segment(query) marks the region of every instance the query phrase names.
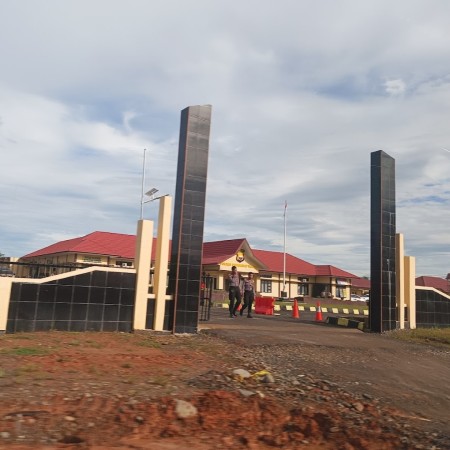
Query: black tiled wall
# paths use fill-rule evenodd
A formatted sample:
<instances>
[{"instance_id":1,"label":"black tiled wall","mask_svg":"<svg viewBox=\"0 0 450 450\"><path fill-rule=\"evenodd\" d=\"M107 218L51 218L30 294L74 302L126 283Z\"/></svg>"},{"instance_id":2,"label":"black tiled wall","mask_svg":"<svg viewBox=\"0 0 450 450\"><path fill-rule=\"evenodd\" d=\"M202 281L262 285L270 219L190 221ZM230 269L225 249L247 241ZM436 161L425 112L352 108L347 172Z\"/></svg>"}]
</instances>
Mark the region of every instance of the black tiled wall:
<instances>
[{"instance_id":1,"label":"black tiled wall","mask_svg":"<svg viewBox=\"0 0 450 450\"><path fill-rule=\"evenodd\" d=\"M21 282L13 282L7 322L7 332L60 330L65 331L119 331L130 332L133 328L133 318L135 291L135 273L94 271L85 274L70 276L54 281L40 284Z\"/></svg>"},{"instance_id":2,"label":"black tiled wall","mask_svg":"<svg viewBox=\"0 0 450 450\"><path fill-rule=\"evenodd\" d=\"M174 305L171 329L178 333L196 333L198 328L201 267L207 175L211 113L211 105L192 106L183 110L181 114L180 137L175 198L169 290L174 299Z\"/></svg>"},{"instance_id":3,"label":"black tiled wall","mask_svg":"<svg viewBox=\"0 0 450 450\"><path fill-rule=\"evenodd\" d=\"M371 331L380 332L396 329L397 323L396 292L396 274L395 270L396 252L396 245L395 241L396 227L395 180L395 160L383 151L371 152L371 233L370 237L371 259L371 287L369 311L369 322Z\"/></svg>"},{"instance_id":4,"label":"black tiled wall","mask_svg":"<svg viewBox=\"0 0 450 450\"><path fill-rule=\"evenodd\" d=\"M416 328L437 327L450 327L450 300L436 292L431 290L420 289L416 289Z\"/></svg>"},{"instance_id":5,"label":"black tiled wall","mask_svg":"<svg viewBox=\"0 0 450 450\"><path fill-rule=\"evenodd\" d=\"M174 300L166 300L164 317L163 324L163 330L168 331L172 329L173 314L174 308ZM153 329L154 320L155 300L153 299L148 299L147 308L146 320L145 329Z\"/></svg>"}]
</instances>

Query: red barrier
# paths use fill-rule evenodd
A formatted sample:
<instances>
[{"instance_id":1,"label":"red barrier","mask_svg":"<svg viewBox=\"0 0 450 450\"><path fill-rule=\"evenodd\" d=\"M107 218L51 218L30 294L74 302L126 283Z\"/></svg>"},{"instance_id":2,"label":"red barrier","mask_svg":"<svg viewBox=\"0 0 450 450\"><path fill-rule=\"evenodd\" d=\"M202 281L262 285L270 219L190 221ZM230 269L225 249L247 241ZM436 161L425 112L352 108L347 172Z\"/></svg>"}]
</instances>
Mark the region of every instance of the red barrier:
<instances>
[{"instance_id":1,"label":"red barrier","mask_svg":"<svg viewBox=\"0 0 450 450\"><path fill-rule=\"evenodd\" d=\"M256 297L255 300L255 304L254 313L256 314L269 315L273 315L275 299L271 297Z\"/></svg>"}]
</instances>

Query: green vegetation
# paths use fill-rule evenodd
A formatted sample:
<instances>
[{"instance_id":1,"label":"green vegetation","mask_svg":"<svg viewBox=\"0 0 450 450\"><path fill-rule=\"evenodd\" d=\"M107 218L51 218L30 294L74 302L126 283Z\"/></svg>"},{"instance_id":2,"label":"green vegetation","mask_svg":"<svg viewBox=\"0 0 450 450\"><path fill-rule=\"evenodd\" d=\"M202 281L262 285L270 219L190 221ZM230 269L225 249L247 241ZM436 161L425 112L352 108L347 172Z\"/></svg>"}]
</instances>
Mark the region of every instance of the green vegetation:
<instances>
[{"instance_id":1,"label":"green vegetation","mask_svg":"<svg viewBox=\"0 0 450 450\"><path fill-rule=\"evenodd\" d=\"M396 330L387 334L396 339L413 342L424 343L434 345L436 346L450 348L450 327L448 328L422 328L410 330Z\"/></svg>"},{"instance_id":2,"label":"green vegetation","mask_svg":"<svg viewBox=\"0 0 450 450\"><path fill-rule=\"evenodd\" d=\"M136 345L144 347L155 348L160 348L162 347L160 343L149 339L144 339L146 340L138 341L136 344Z\"/></svg>"},{"instance_id":3,"label":"green vegetation","mask_svg":"<svg viewBox=\"0 0 450 450\"><path fill-rule=\"evenodd\" d=\"M24 356L28 356L45 355L49 353L48 349L43 348L29 347L14 347L16 348L2 350L0 353L9 355Z\"/></svg>"}]
</instances>

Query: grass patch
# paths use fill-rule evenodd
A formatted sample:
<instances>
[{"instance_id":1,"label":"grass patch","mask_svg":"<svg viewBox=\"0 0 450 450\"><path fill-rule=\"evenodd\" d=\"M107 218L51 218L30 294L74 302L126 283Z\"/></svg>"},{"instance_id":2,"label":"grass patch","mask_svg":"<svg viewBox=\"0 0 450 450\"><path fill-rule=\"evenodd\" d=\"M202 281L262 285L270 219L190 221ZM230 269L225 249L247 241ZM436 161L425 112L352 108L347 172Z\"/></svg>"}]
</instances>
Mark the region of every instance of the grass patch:
<instances>
[{"instance_id":1,"label":"grass patch","mask_svg":"<svg viewBox=\"0 0 450 450\"><path fill-rule=\"evenodd\" d=\"M21 366L17 368L13 371L13 376L16 382L21 383L26 382L31 376L34 381L46 380L53 379L53 375L45 371L39 366L33 363L29 363Z\"/></svg>"},{"instance_id":2,"label":"grass patch","mask_svg":"<svg viewBox=\"0 0 450 450\"><path fill-rule=\"evenodd\" d=\"M150 340L143 340L138 342L137 341L136 345L144 347L153 348L158 348L158 349L162 347L162 345L158 342Z\"/></svg>"},{"instance_id":3,"label":"grass patch","mask_svg":"<svg viewBox=\"0 0 450 450\"><path fill-rule=\"evenodd\" d=\"M156 376L147 382L149 384L151 384L163 387L167 386L169 384L169 380L166 376L162 375L158 375L160 376Z\"/></svg>"},{"instance_id":4,"label":"grass patch","mask_svg":"<svg viewBox=\"0 0 450 450\"><path fill-rule=\"evenodd\" d=\"M395 330L389 333L389 336L399 340L422 343L429 344L437 346L450 348L450 327L448 328L422 328L410 330Z\"/></svg>"},{"instance_id":5,"label":"grass patch","mask_svg":"<svg viewBox=\"0 0 450 450\"><path fill-rule=\"evenodd\" d=\"M35 337L29 334L17 334L9 335L8 333L8 339L17 340L33 340Z\"/></svg>"},{"instance_id":6,"label":"grass patch","mask_svg":"<svg viewBox=\"0 0 450 450\"><path fill-rule=\"evenodd\" d=\"M96 366L90 365L87 370L89 374L96 375L103 375L104 373L105 372Z\"/></svg>"},{"instance_id":7,"label":"grass patch","mask_svg":"<svg viewBox=\"0 0 450 450\"><path fill-rule=\"evenodd\" d=\"M104 345L93 340L86 340L87 347L101 349L99 348L104 348Z\"/></svg>"},{"instance_id":8,"label":"grass patch","mask_svg":"<svg viewBox=\"0 0 450 450\"><path fill-rule=\"evenodd\" d=\"M29 363L31 364L26 364L17 368L16 371L16 375L19 375L27 373L32 373L36 372L40 370L40 367L35 364Z\"/></svg>"},{"instance_id":9,"label":"grass patch","mask_svg":"<svg viewBox=\"0 0 450 450\"><path fill-rule=\"evenodd\" d=\"M5 349L0 352L3 354L21 356L34 356L45 355L49 353L48 349L43 348L29 347L18 347L10 349Z\"/></svg>"}]
</instances>

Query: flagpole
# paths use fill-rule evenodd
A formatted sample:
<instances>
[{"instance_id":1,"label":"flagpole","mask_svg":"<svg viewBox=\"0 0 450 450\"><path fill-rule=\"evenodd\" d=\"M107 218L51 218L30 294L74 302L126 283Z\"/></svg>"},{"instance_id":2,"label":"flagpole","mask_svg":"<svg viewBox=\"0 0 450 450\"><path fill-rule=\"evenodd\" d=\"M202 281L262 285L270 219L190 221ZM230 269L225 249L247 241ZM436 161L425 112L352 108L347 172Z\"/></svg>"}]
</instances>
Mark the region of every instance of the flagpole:
<instances>
[{"instance_id":1,"label":"flagpole","mask_svg":"<svg viewBox=\"0 0 450 450\"><path fill-rule=\"evenodd\" d=\"M143 220L143 216L144 198L144 193L145 175L146 155L146 149L144 149L143 158L142 178L141 189L141 196L140 215L140 219Z\"/></svg>"},{"instance_id":2,"label":"flagpole","mask_svg":"<svg viewBox=\"0 0 450 450\"><path fill-rule=\"evenodd\" d=\"M283 291L286 292L286 227L287 205L287 201L285 201L284 216L284 245L283 264Z\"/></svg>"}]
</instances>

